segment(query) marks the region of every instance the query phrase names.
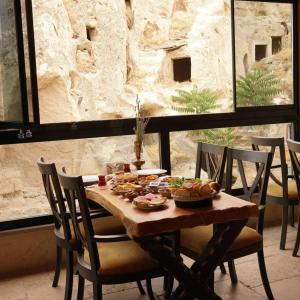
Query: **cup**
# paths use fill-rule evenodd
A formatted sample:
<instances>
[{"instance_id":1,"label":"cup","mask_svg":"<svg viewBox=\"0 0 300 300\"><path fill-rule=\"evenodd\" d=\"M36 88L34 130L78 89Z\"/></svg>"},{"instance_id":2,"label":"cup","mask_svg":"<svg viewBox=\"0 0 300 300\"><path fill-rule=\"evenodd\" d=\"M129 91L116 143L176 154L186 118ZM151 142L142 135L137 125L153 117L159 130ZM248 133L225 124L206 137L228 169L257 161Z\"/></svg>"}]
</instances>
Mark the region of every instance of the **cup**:
<instances>
[{"instance_id":1,"label":"cup","mask_svg":"<svg viewBox=\"0 0 300 300\"><path fill-rule=\"evenodd\" d=\"M130 165L131 164L125 163L124 164L124 169L123 169L125 173L130 173L131 172Z\"/></svg>"},{"instance_id":2,"label":"cup","mask_svg":"<svg viewBox=\"0 0 300 300\"><path fill-rule=\"evenodd\" d=\"M99 175L98 177L99 181L98 182L98 186L106 186L106 179L105 175Z\"/></svg>"}]
</instances>

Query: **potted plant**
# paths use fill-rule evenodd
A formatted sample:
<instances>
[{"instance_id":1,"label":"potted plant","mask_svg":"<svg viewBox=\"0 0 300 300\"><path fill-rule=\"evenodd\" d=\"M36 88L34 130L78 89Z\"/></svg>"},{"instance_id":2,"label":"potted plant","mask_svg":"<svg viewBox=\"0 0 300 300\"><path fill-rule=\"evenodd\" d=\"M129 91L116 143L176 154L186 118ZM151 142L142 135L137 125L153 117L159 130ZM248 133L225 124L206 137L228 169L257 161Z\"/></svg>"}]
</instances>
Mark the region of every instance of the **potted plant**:
<instances>
[{"instance_id":1,"label":"potted plant","mask_svg":"<svg viewBox=\"0 0 300 300\"><path fill-rule=\"evenodd\" d=\"M135 135L134 148L136 159L137 160L132 163L136 166L137 170L140 170L142 165L146 162L145 161L141 159L141 156L143 143L145 131L149 121L149 117L147 119L141 110L140 101L137 95L135 110L136 121L136 125L133 130L134 130Z\"/></svg>"}]
</instances>

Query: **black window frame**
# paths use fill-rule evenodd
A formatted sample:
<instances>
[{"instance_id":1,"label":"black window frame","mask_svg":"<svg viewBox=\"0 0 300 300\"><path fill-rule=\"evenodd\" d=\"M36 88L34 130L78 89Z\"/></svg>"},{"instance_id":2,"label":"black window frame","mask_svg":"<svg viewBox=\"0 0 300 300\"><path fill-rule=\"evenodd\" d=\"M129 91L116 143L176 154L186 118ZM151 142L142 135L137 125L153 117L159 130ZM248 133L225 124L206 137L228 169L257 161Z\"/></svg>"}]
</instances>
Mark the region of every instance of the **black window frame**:
<instances>
[{"instance_id":1,"label":"black window frame","mask_svg":"<svg viewBox=\"0 0 300 300\"><path fill-rule=\"evenodd\" d=\"M197 115L164 116L151 118L147 128L146 133L154 133L159 134L160 167L167 169L171 173L170 144L170 132L197 130L212 128L219 128L286 123L294 124L293 137L299 141L299 93L298 89L299 85L298 44L299 41L298 34L299 25L298 20L298 0L287 0L278 1L274 0L254 1L255 2L286 3L293 4L293 69L294 91L294 103L289 105L280 105L257 107L237 107L236 102L236 91L235 24L234 16L235 0L231 0L232 56L233 97L234 111L227 113L221 113ZM32 131L32 136L24 136L20 138L18 126L13 126L7 130L0 130L0 145L29 143L91 138L120 136L133 134L133 128L135 124L135 119L131 118L124 119L85 121L87 122L73 122L42 124L40 123L35 55L33 18L32 9L32 0L24 0L26 3L26 10L29 56L30 62L31 82L33 109L33 122L24 123L24 129ZM25 227L48 224L52 222L52 217L49 215L40 216L5 221L0 223L0 231ZM19 18L18 29L22 31L22 25L21 12L19 12ZM241 1L254 2L252 0L238 0ZM16 16L16 22L18 22L18 16ZM14 0L17 2L23 1L21 0ZM19 34L20 40L18 44L22 42Z\"/></svg>"}]
</instances>

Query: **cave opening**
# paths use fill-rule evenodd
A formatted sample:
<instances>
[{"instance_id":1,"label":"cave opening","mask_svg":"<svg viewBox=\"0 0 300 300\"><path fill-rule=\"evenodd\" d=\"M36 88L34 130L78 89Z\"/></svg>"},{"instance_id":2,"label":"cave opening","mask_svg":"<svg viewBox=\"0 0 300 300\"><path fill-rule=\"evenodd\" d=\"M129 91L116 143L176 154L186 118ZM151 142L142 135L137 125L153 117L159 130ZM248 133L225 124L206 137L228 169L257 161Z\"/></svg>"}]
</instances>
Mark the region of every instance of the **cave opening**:
<instances>
[{"instance_id":1,"label":"cave opening","mask_svg":"<svg viewBox=\"0 0 300 300\"><path fill-rule=\"evenodd\" d=\"M259 61L267 56L267 45L255 45L255 60L258 61Z\"/></svg>"},{"instance_id":2,"label":"cave opening","mask_svg":"<svg viewBox=\"0 0 300 300\"><path fill-rule=\"evenodd\" d=\"M174 81L180 82L191 81L191 58L189 57L184 57L186 58L173 59L173 75Z\"/></svg>"},{"instance_id":3,"label":"cave opening","mask_svg":"<svg viewBox=\"0 0 300 300\"><path fill-rule=\"evenodd\" d=\"M87 38L89 41L93 41L95 37L95 29L87 26L86 29L86 34Z\"/></svg>"},{"instance_id":4,"label":"cave opening","mask_svg":"<svg viewBox=\"0 0 300 300\"><path fill-rule=\"evenodd\" d=\"M282 49L282 37L280 36L274 36L270 37L272 38L272 54L275 54L281 51Z\"/></svg>"}]
</instances>

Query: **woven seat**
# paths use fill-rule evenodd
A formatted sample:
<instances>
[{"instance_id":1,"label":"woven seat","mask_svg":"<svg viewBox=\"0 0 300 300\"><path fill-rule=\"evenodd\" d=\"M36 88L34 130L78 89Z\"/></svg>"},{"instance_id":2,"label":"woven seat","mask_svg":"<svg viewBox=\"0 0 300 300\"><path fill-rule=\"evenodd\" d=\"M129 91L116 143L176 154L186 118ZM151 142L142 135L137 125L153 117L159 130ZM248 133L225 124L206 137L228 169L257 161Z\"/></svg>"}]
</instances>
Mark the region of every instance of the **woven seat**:
<instances>
[{"instance_id":1,"label":"woven seat","mask_svg":"<svg viewBox=\"0 0 300 300\"><path fill-rule=\"evenodd\" d=\"M268 186L267 193L270 196L282 198L283 196L283 191L282 187L274 182L270 182ZM293 201L298 201L298 192L295 180L289 180L288 183L288 199Z\"/></svg>"},{"instance_id":2,"label":"woven seat","mask_svg":"<svg viewBox=\"0 0 300 300\"><path fill-rule=\"evenodd\" d=\"M151 258L149 254L143 250L141 248L138 244L133 241L120 241L122 242L104 243L97 243L98 252L100 257L101 265L98 271L98 274L105 275L121 275L125 273L129 274L134 273L145 272L157 269L159 265L155 260ZM84 251L84 261L90 265L90 260L89 256L88 251Z\"/></svg>"},{"instance_id":3,"label":"woven seat","mask_svg":"<svg viewBox=\"0 0 300 300\"><path fill-rule=\"evenodd\" d=\"M213 225L207 226L199 226L192 228L188 228L181 230L181 247L189 249L197 253L201 253L207 245L213 234ZM257 231L249 227L244 227L239 235L232 245L229 251L233 251L248 247L254 244L262 242L263 238Z\"/></svg>"}]
</instances>

